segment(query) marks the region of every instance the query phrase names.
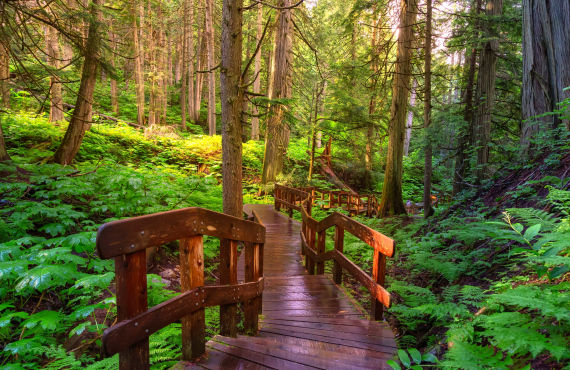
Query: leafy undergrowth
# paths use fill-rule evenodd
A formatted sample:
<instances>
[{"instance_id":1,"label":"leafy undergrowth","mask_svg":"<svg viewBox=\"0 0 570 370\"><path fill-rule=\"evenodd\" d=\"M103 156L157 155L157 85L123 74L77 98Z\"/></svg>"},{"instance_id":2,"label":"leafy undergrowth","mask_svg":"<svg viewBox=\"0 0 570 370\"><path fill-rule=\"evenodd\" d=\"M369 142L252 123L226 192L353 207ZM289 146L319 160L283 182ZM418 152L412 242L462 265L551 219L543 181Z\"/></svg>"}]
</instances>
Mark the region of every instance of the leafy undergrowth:
<instances>
[{"instance_id":1,"label":"leafy undergrowth","mask_svg":"<svg viewBox=\"0 0 570 370\"><path fill-rule=\"evenodd\" d=\"M116 219L193 206L205 207L217 211L222 210L222 191L216 167L219 160L219 137L194 137L182 138L146 137L134 129L121 126L95 126L88 132L77 163L74 168L42 163L52 153L63 130L41 119L25 115L17 115L5 120L4 126L13 161L0 164L0 297L0 367L13 369L43 367L53 369L74 368L105 369L117 367L117 356L104 359L101 353L101 337L104 329L116 321L116 302L114 294L114 265L112 260L101 260L95 253L96 230L102 224ZM177 263L177 247L174 243L160 248L150 265L148 280L149 308L177 294L178 278L173 272ZM173 364L180 356L180 324L173 324L150 336L151 365L155 368L164 368ZM204 250L208 275L215 276L219 246L216 239L205 237ZM207 335L213 336L219 328L217 308L206 309ZM248 157L253 169L259 162L258 144L252 142ZM196 163L207 163L210 170L199 172ZM263 202L246 193L245 202Z\"/></svg>"}]
</instances>

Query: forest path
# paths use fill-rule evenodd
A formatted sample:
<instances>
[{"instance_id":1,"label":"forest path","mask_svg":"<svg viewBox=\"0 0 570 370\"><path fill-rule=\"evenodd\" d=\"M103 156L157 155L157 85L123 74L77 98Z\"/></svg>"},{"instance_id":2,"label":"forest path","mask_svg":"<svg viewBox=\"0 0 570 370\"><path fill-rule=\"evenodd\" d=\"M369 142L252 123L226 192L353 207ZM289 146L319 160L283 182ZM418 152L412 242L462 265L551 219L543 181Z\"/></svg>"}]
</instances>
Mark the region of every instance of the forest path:
<instances>
[{"instance_id":1,"label":"forest path","mask_svg":"<svg viewBox=\"0 0 570 370\"><path fill-rule=\"evenodd\" d=\"M266 242L264 248L264 266L265 286L263 294L263 315L260 321L260 329L257 336L239 336L235 338L216 336L207 343L207 354L196 364L185 363L185 368L231 369L264 369L268 368L287 369L368 369L390 368L386 363L397 351L393 333L386 323L367 320L335 283L325 275L308 275L302 264L300 230L301 224L274 210L273 205L244 205L244 211L250 215L254 209L261 222L266 228ZM243 252L238 261L239 280L243 282Z\"/></svg>"}]
</instances>

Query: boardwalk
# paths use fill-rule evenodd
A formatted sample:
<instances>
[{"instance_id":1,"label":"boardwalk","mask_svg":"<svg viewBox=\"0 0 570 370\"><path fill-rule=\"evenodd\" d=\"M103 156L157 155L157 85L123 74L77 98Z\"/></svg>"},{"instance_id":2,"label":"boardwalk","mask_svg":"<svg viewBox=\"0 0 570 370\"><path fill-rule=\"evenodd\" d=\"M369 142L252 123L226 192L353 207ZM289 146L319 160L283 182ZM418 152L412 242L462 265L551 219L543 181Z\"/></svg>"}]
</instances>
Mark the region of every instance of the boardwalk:
<instances>
[{"instance_id":1,"label":"boardwalk","mask_svg":"<svg viewBox=\"0 0 570 370\"><path fill-rule=\"evenodd\" d=\"M233 338L217 336L207 343L207 355L197 364L187 364L186 368L233 369L263 369L267 368L288 369L334 369L389 368L385 361L392 358L396 350L393 334L386 323L367 320L338 286L324 275L308 275L303 267L300 252L300 224L277 212L269 205L247 205L243 208L247 214L254 209L267 230L264 257L264 274L266 281L263 296L263 312L259 333L256 337L240 336ZM240 275L237 280L243 281L243 255L238 262Z\"/></svg>"}]
</instances>

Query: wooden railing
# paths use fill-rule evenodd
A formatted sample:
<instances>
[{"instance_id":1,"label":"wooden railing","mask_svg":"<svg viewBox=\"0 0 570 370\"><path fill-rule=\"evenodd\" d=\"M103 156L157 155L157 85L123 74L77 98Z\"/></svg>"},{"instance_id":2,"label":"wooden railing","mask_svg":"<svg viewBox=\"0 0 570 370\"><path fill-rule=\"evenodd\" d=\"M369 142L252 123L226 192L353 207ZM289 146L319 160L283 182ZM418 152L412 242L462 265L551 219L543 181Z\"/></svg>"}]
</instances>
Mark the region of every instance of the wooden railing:
<instances>
[{"instance_id":1,"label":"wooden railing","mask_svg":"<svg viewBox=\"0 0 570 370\"><path fill-rule=\"evenodd\" d=\"M348 191L338 190L331 190L321 189L314 187L303 187L298 189L311 194L312 207L316 206L315 202L320 203L320 207L325 209L338 208L342 208L348 211L351 215L364 214L369 217L378 216L379 204L378 200L374 194L355 194Z\"/></svg>"},{"instance_id":2,"label":"wooden railing","mask_svg":"<svg viewBox=\"0 0 570 370\"><path fill-rule=\"evenodd\" d=\"M335 212L319 222L311 217L311 193L297 189L276 185L274 194L276 211L286 207L290 216L293 210L299 211L302 216L301 238L302 242L302 253L305 257L305 265L309 274L315 273L324 274L324 261L334 260L333 271L333 280L339 285L342 281L342 269L344 269L363 286L369 291L372 297L372 318L380 321L383 317L383 307L389 307L391 302L390 294L384 288L386 268L386 257L392 257L395 249L395 242L386 236L342 214ZM348 259L343 253L345 231L349 232L373 248L372 278L358 266ZM335 249L325 252L326 232L330 227L335 227Z\"/></svg>"},{"instance_id":3,"label":"wooden railing","mask_svg":"<svg viewBox=\"0 0 570 370\"><path fill-rule=\"evenodd\" d=\"M182 354L184 360L192 360L205 353L205 307L220 305L220 331L222 335L237 336L237 302L244 303L244 325L246 333L255 334L258 329L258 313L261 308L261 296L263 289L263 248L265 240L265 227L260 224L200 208L188 208L111 222L101 226L98 232L96 244L100 258L114 258L118 323L105 330L103 338L103 348L106 355L119 354L120 369L149 369L149 354L148 337L158 330L178 320L182 321ZM162 245L179 239L180 253L180 281L182 294L149 309L147 304L146 249ZM220 238L219 286L204 286L204 268L203 235ZM237 242L244 242L245 264L245 283L237 284Z\"/></svg>"}]
</instances>

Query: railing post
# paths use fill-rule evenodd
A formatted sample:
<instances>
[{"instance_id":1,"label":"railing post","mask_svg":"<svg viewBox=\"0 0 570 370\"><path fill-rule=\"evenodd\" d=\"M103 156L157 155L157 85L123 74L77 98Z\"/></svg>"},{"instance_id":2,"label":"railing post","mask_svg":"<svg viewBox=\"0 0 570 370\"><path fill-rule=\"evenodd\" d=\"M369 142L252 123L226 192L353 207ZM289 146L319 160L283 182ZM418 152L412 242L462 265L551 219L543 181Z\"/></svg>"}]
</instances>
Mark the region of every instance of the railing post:
<instances>
[{"instance_id":1,"label":"railing post","mask_svg":"<svg viewBox=\"0 0 570 370\"><path fill-rule=\"evenodd\" d=\"M184 292L204 285L204 267L203 238L202 234L185 238L180 240L180 277L181 291ZM205 351L205 312L203 308L189 314L182 318L182 352L183 360L190 361L202 355Z\"/></svg>"},{"instance_id":2,"label":"railing post","mask_svg":"<svg viewBox=\"0 0 570 370\"><path fill-rule=\"evenodd\" d=\"M251 282L258 281L260 274L260 243L249 243L245 243L245 261L244 265L245 271L245 282ZM258 315L259 309L258 305L261 303L260 299L257 297L245 302L244 303L244 328L247 335L256 335L258 331Z\"/></svg>"},{"instance_id":3,"label":"railing post","mask_svg":"<svg viewBox=\"0 0 570 370\"><path fill-rule=\"evenodd\" d=\"M344 247L344 229L340 226L337 225L335 228L335 250L342 254ZM333 266L333 279L336 284L342 284L342 268L340 264L334 259Z\"/></svg>"},{"instance_id":4,"label":"railing post","mask_svg":"<svg viewBox=\"0 0 570 370\"><path fill-rule=\"evenodd\" d=\"M290 203L288 211L289 218L292 218L293 216L293 208L291 208L291 205L294 204L295 200L294 201L295 197L293 193L289 193L288 202L289 203Z\"/></svg>"},{"instance_id":5,"label":"railing post","mask_svg":"<svg viewBox=\"0 0 570 370\"><path fill-rule=\"evenodd\" d=\"M274 189L274 207L277 212L279 212L281 207L280 202L281 198L281 191L277 184Z\"/></svg>"},{"instance_id":6,"label":"railing post","mask_svg":"<svg viewBox=\"0 0 570 370\"><path fill-rule=\"evenodd\" d=\"M378 251L374 251L373 265L373 269L372 273L373 281L382 286L384 286L385 281L386 265L386 256ZM372 304L372 312L374 320L382 320L384 307L382 303L373 296L371 297Z\"/></svg>"},{"instance_id":7,"label":"railing post","mask_svg":"<svg viewBox=\"0 0 570 370\"><path fill-rule=\"evenodd\" d=\"M226 239L220 239L220 260L219 265L220 285L233 285L237 284L237 241ZM220 334L225 336L236 337L237 335L237 304L220 305Z\"/></svg>"},{"instance_id":8,"label":"railing post","mask_svg":"<svg viewBox=\"0 0 570 370\"><path fill-rule=\"evenodd\" d=\"M115 258L116 289L118 321L127 320L147 310L147 289L146 266L146 250L145 249L133 253L122 255ZM122 370L135 369L149 369L149 343L147 338L131 346L127 349L119 354L119 368Z\"/></svg>"},{"instance_id":9,"label":"railing post","mask_svg":"<svg viewBox=\"0 0 570 370\"><path fill-rule=\"evenodd\" d=\"M326 239L326 230L319 231L318 234L317 253L320 254L324 253L325 249ZM316 266L317 268L317 274L324 274L324 261L322 262L317 262Z\"/></svg>"},{"instance_id":10,"label":"railing post","mask_svg":"<svg viewBox=\"0 0 570 370\"><path fill-rule=\"evenodd\" d=\"M315 250L315 241L316 231L310 227L308 227L307 243L309 248ZM308 252L306 255L306 261L305 265L309 275L314 275L314 262L310 256Z\"/></svg>"}]
</instances>

